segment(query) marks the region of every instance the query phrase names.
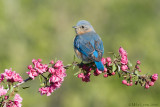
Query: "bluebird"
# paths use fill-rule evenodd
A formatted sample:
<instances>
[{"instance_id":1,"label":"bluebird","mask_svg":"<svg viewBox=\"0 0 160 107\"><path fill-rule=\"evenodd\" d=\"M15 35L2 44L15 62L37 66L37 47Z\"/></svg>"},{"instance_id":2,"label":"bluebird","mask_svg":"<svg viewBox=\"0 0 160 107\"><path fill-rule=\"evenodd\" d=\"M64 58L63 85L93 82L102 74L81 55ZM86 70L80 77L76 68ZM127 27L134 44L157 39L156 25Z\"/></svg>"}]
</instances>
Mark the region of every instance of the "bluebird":
<instances>
[{"instance_id":1,"label":"bluebird","mask_svg":"<svg viewBox=\"0 0 160 107\"><path fill-rule=\"evenodd\" d=\"M75 28L76 34L76 36L74 40L74 50L76 54L77 57L81 59L81 60L90 63L88 62L93 62L95 63L97 68L99 69L97 70L104 71L104 67L101 61L102 57L104 52L103 43L101 39L98 34L97 34L92 26L89 22L84 20L80 20L75 27L74 25L73 28Z\"/></svg>"}]
</instances>

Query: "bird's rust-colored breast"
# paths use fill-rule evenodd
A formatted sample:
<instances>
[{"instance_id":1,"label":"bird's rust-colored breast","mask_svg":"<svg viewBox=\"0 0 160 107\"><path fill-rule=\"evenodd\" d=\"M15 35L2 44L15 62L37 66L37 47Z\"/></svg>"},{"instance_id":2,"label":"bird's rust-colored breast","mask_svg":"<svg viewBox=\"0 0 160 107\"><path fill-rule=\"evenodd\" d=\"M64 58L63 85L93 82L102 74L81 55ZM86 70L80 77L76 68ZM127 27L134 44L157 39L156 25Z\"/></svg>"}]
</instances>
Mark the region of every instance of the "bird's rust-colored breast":
<instances>
[{"instance_id":1,"label":"bird's rust-colored breast","mask_svg":"<svg viewBox=\"0 0 160 107\"><path fill-rule=\"evenodd\" d=\"M78 51L78 50L74 48L76 54L78 58L82 59L82 53Z\"/></svg>"}]
</instances>

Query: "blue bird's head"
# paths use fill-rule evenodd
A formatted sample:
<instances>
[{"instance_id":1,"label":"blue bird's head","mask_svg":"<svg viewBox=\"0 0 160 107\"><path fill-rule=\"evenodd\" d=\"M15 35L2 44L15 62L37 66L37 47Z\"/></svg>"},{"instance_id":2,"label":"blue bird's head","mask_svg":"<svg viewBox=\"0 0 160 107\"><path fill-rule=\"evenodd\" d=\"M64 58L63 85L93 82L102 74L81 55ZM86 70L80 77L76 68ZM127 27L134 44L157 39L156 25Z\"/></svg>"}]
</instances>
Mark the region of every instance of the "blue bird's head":
<instances>
[{"instance_id":1,"label":"blue bird's head","mask_svg":"<svg viewBox=\"0 0 160 107\"><path fill-rule=\"evenodd\" d=\"M80 20L75 27L74 25L73 28L75 28L76 33L79 35L89 32L95 32L94 28L92 26L88 21L84 20Z\"/></svg>"}]
</instances>

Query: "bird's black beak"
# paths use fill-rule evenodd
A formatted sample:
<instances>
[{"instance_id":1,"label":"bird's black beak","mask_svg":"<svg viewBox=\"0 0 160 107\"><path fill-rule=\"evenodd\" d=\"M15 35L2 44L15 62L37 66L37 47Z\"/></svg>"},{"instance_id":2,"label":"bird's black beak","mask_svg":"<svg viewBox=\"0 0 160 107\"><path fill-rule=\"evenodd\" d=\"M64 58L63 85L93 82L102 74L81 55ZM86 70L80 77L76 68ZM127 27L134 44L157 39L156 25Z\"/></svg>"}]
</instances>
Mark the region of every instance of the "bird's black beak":
<instances>
[{"instance_id":1,"label":"bird's black beak","mask_svg":"<svg viewBox=\"0 0 160 107\"><path fill-rule=\"evenodd\" d=\"M71 27L76 29L78 27L76 26Z\"/></svg>"}]
</instances>

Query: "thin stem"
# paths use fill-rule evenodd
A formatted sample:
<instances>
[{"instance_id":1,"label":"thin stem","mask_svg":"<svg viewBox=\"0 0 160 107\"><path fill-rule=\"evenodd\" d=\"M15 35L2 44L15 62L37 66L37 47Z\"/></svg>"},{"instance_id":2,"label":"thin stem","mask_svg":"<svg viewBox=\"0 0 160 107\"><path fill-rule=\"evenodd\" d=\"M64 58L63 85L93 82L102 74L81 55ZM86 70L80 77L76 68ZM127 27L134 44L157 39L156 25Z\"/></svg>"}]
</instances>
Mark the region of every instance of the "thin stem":
<instances>
[{"instance_id":1,"label":"thin stem","mask_svg":"<svg viewBox=\"0 0 160 107\"><path fill-rule=\"evenodd\" d=\"M30 78L28 78L24 80L20 83L17 84L13 86L13 88L17 87L22 84L23 84L28 81L33 79L29 77ZM8 87L7 92L9 89Z\"/></svg>"}]
</instances>

